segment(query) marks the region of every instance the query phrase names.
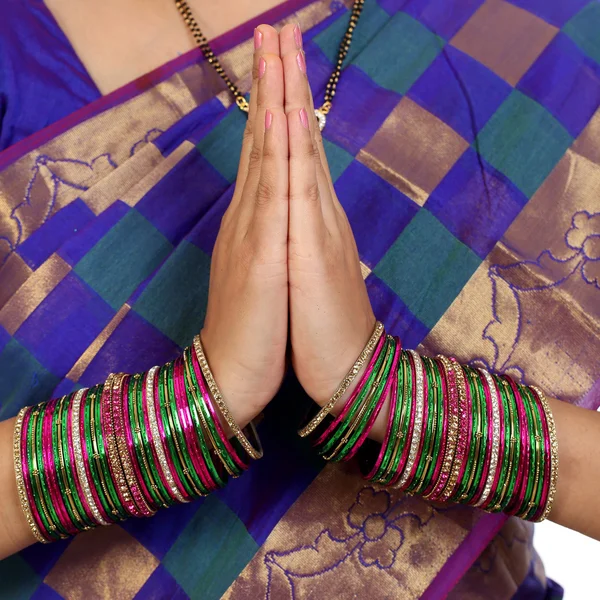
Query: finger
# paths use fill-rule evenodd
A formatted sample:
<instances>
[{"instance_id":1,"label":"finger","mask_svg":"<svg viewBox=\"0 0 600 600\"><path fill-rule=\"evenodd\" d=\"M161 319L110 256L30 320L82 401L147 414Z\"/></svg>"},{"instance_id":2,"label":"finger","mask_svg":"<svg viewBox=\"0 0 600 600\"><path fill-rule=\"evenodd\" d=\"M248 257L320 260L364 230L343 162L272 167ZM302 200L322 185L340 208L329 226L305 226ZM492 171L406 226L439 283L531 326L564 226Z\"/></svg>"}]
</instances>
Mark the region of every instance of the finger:
<instances>
[{"instance_id":1,"label":"finger","mask_svg":"<svg viewBox=\"0 0 600 600\"><path fill-rule=\"evenodd\" d=\"M278 56L280 52L279 45L279 36L276 30L272 27L268 25L259 25L254 32L254 42L253 73L250 97L248 119L244 133L244 137L236 182L236 191L231 205L239 201L246 180L253 142L253 132L257 109L257 98L259 65L261 57L265 55L273 54Z\"/></svg>"},{"instance_id":2,"label":"finger","mask_svg":"<svg viewBox=\"0 0 600 600\"><path fill-rule=\"evenodd\" d=\"M265 125L264 144L262 150L262 159L261 170L254 199L254 209L248 232L255 240L256 246L260 254L268 261L272 258L286 255L285 248L288 236L288 130L286 116L282 105L265 110Z\"/></svg>"},{"instance_id":3,"label":"finger","mask_svg":"<svg viewBox=\"0 0 600 600\"><path fill-rule=\"evenodd\" d=\"M253 128L253 141L248 164L248 174L245 182L240 205L240 218L248 224L256 207L259 182L264 160L263 149L265 138L265 125L267 121L267 110L272 115L283 112L284 90L283 69L280 57L276 55L265 55L260 58L258 69L257 101L256 112Z\"/></svg>"},{"instance_id":4,"label":"finger","mask_svg":"<svg viewBox=\"0 0 600 600\"><path fill-rule=\"evenodd\" d=\"M332 197L334 192L320 133L314 113L312 94L306 73L306 63L304 53L302 49L302 40L299 26L290 24L283 28L280 35L280 45L282 60L284 67L286 112L299 111L302 107L306 107L309 120L309 128L313 144L315 148L317 180L321 190L322 200L321 204L326 224L332 228L335 224L336 214Z\"/></svg>"},{"instance_id":5,"label":"finger","mask_svg":"<svg viewBox=\"0 0 600 600\"><path fill-rule=\"evenodd\" d=\"M289 239L290 247L302 248L302 254L310 252L310 248L315 248L326 232L326 227L321 206L321 192L317 177L315 146L310 130L309 122L310 118L305 107L287 112L289 143Z\"/></svg>"}]
</instances>

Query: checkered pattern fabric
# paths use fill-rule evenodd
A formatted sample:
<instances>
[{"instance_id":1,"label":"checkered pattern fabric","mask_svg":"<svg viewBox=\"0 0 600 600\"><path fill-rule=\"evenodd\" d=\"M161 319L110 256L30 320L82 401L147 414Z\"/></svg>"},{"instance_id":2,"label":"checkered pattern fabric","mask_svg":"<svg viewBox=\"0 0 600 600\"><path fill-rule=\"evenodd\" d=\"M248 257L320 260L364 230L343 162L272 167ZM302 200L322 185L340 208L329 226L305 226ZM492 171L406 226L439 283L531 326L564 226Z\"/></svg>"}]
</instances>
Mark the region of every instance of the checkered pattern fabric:
<instances>
[{"instance_id":1,"label":"checkered pattern fabric","mask_svg":"<svg viewBox=\"0 0 600 600\"><path fill-rule=\"evenodd\" d=\"M367 0L324 132L325 144L337 192L353 227L376 315L411 348L425 338L600 107L600 2L583 0ZM7 301L0 311L0 420L15 415L19 408L103 380L110 371L139 371L173 358L201 327L206 303L211 252L220 219L231 197L245 117L234 107L219 107L217 119L176 134L196 145L133 205L119 199L96 215L80 197L54 213L13 250L10 260L26 269L44 297L38 302L23 288L18 310ZM223 491L200 502L163 511L151 520L135 520L48 546L36 545L0 563L0 597L14 599L103 598L220 598L322 467L307 446L291 434L305 407L289 398L303 394L291 378L267 412L260 429L266 457ZM305 35L305 47L312 89L322 93L348 16L342 5ZM47 181L77 187L77 163L55 156L44 164ZM172 144L168 132L150 142L166 156ZM76 560L84 551L90 558L84 564Z\"/></svg>"}]
</instances>

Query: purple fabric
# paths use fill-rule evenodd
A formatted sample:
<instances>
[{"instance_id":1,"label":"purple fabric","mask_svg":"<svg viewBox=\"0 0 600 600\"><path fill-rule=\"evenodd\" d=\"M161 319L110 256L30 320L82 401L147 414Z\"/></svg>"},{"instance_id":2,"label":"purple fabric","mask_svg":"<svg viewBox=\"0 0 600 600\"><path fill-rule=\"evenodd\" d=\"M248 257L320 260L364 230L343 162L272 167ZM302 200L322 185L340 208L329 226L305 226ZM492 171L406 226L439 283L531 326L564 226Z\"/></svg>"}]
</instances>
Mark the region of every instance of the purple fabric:
<instances>
[{"instance_id":1,"label":"purple fabric","mask_svg":"<svg viewBox=\"0 0 600 600\"><path fill-rule=\"evenodd\" d=\"M100 93L62 31L42 0L0 0L0 151L66 116L100 97Z\"/></svg>"}]
</instances>

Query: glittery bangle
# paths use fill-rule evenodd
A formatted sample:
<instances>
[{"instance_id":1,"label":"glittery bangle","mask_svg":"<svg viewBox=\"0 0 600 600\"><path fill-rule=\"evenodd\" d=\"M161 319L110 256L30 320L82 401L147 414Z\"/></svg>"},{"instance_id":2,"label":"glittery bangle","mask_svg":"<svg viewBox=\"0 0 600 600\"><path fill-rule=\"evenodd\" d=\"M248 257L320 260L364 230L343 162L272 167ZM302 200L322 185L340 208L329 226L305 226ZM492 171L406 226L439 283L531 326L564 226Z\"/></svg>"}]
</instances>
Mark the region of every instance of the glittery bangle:
<instances>
[{"instance_id":1,"label":"glittery bangle","mask_svg":"<svg viewBox=\"0 0 600 600\"><path fill-rule=\"evenodd\" d=\"M386 336L381 336L372 354L368 364L358 383L346 401L343 408L340 412L317 438L314 443L315 446L324 444L326 440L347 417L352 410L357 410L357 402L361 402L366 393L366 387L372 383L374 376L373 372L378 364L380 365L383 358L382 354L387 342Z\"/></svg>"},{"instance_id":2,"label":"glittery bangle","mask_svg":"<svg viewBox=\"0 0 600 600\"><path fill-rule=\"evenodd\" d=\"M305 437L312 433L332 410L337 402L345 393L360 371L363 365L384 334L384 325L380 322L376 322L374 330L365 347L350 370L344 378L332 396L328 403L324 405L314 418L297 433L302 437Z\"/></svg>"},{"instance_id":3,"label":"glittery bangle","mask_svg":"<svg viewBox=\"0 0 600 600\"><path fill-rule=\"evenodd\" d=\"M402 474L397 484L398 488L403 489L410 480L413 475L413 471L421 445L421 434L423 425L424 391L423 372L424 370L421 358L414 350L408 350L414 362L415 370L414 374L415 400L415 418L410 448L408 458Z\"/></svg>"},{"instance_id":4,"label":"glittery bangle","mask_svg":"<svg viewBox=\"0 0 600 600\"><path fill-rule=\"evenodd\" d=\"M348 451L352 447L360 433L361 424L365 422L373 406L373 402L381 391L380 386L385 384L384 377L389 370L392 357L392 345L390 338L386 338L385 346L381 357L375 367L364 389L350 408L347 415L342 420L341 426L336 429L333 434L325 443L320 451L326 460L342 460Z\"/></svg>"},{"instance_id":5,"label":"glittery bangle","mask_svg":"<svg viewBox=\"0 0 600 600\"><path fill-rule=\"evenodd\" d=\"M146 498L149 494L145 489L146 497L144 495L145 485L133 451L133 441L130 428L126 426L128 419L128 391L131 375L120 374L115 382L115 393L113 399L113 417L118 454L126 481L133 503L132 507L135 511L132 516L147 517L151 516L157 512L149 506Z\"/></svg>"},{"instance_id":6,"label":"glittery bangle","mask_svg":"<svg viewBox=\"0 0 600 600\"><path fill-rule=\"evenodd\" d=\"M262 457L262 449L254 449L233 418L215 381L206 358L199 335L194 337L193 344L194 349L205 380L208 386L211 396L218 407L225 420L233 433L249 456L255 460Z\"/></svg>"},{"instance_id":7,"label":"glittery bangle","mask_svg":"<svg viewBox=\"0 0 600 600\"><path fill-rule=\"evenodd\" d=\"M448 435L445 455L441 472L439 479L429 497L433 499L439 498L443 491L450 475L458 440L458 426L459 394L456 373L452 362L448 358L441 356L437 356L444 368L448 385Z\"/></svg>"},{"instance_id":8,"label":"glittery bangle","mask_svg":"<svg viewBox=\"0 0 600 600\"><path fill-rule=\"evenodd\" d=\"M535 517L537 521L542 521L548 518L551 512L556 492L556 488L558 475L558 443L554 418L548 402L542 390L535 386L530 386L530 388L536 396L543 408L544 415L548 431L548 435L545 439L550 441L545 450L547 454L550 465L550 475L549 479L550 483L546 501L543 505L543 511L540 517Z\"/></svg>"},{"instance_id":9,"label":"glittery bangle","mask_svg":"<svg viewBox=\"0 0 600 600\"><path fill-rule=\"evenodd\" d=\"M433 458L439 454L439 443L438 447L438 453L435 453L436 441L440 439L444 426L444 414L443 407L439 405L439 401L443 394L438 392L438 382L436 377L435 366L431 358L427 357L421 357L425 368L426 381L425 390L425 398L427 406L431 405L427 412L428 416L426 421L424 417L424 444L415 477L407 492L423 495L426 490L431 487L431 480L433 473L437 468L438 461Z\"/></svg>"},{"instance_id":10,"label":"glittery bangle","mask_svg":"<svg viewBox=\"0 0 600 600\"><path fill-rule=\"evenodd\" d=\"M155 388L156 384L156 374L160 367L152 367L148 372L146 376L144 395L144 401L146 405L149 427L151 438L152 449L161 473L164 479L163 483L167 486L172 497L181 503L188 502L188 498L184 496L181 490L183 489L170 458L163 445L163 439L162 424L158 417L158 412L156 408Z\"/></svg>"},{"instance_id":11,"label":"glittery bangle","mask_svg":"<svg viewBox=\"0 0 600 600\"><path fill-rule=\"evenodd\" d=\"M15 423L13 435L13 449L14 467L20 504L31 532L35 539L42 543L47 543L51 540L45 538L36 522L31 509L25 484L24 474L28 475L27 469L25 465L26 461L23 458L22 439L23 423L25 415L30 409L26 407L19 411Z\"/></svg>"},{"instance_id":12,"label":"glittery bangle","mask_svg":"<svg viewBox=\"0 0 600 600\"><path fill-rule=\"evenodd\" d=\"M209 392L197 359L196 353L189 349L187 351L188 358L187 361L188 369L189 385L200 417L206 422L206 429L211 423L216 431L217 437L222 443L223 449L219 448L214 450L216 450L221 461L225 467L229 469L234 477L238 476L241 472L249 467L249 463L242 459L229 440L223 429L219 418L211 401Z\"/></svg>"},{"instance_id":13,"label":"glittery bangle","mask_svg":"<svg viewBox=\"0 0 600 600\"><path fill-rule=\"evenodd\" d=\"M461 365L457 363L455 359L451 359L455 370L459 401L458 422L458 440L454 459L450 476L441 496L441 500L445 502L454 498L458 484L462 479L465 473L466 465L467 451L471 442L471 400L468 394L466 376Z\"/></svg>"},{"instance_id":14,"label":"glittery bangle","mask_svg":"<svg viewBox=\"0 0 600 600\"><path fill-rule=\"evenodd\" d=\"M143 395L145 383L144 374L136 374L131 378L130 383L129 405L127 411L133 446L133 450L146 490L149 495L148 499L153 508L161 507L166 508L172 504L172 500L169 495L168 490L163 486L150 450L150 441L148 435L147 425L144 418L144 408Z\"/></svg>"},{"instance_id":15,"label":"glittery bangle","mask_svg":"<svg viewBox=\"0 0 600 600\"><path fill-rule=\"evenodd\" d=\"M479 370L485 380L489 394L489 401L492 407L491 450L490 464L487 477L483 491L481 496L474 506L478 507L483 506L487 501L490 496L495 479L498 462L502 431L501 430L501 424L503 417L501 413L501 406L498 391L492 378L488 372L484 370Z\"/></svg>"},{"instance_id":16,"label":"glittery bangle","mask_svg":"<svg viewBox=\"0 0 600 600\"><path fill-rule=\"evenodd\" d=\"M81 490L80 495L88 510L97 525L108 525L109 523L102 514L99 507L99 502L92 491L88 475L85 464L88 460L87 453L84 454L81 435L81 413L80 409L83 396L88 391L83 389L76 392L73 401L70 417L71 431L71 435L73 442L73 453L78 482Z\"/></svg>"}]
</instances>

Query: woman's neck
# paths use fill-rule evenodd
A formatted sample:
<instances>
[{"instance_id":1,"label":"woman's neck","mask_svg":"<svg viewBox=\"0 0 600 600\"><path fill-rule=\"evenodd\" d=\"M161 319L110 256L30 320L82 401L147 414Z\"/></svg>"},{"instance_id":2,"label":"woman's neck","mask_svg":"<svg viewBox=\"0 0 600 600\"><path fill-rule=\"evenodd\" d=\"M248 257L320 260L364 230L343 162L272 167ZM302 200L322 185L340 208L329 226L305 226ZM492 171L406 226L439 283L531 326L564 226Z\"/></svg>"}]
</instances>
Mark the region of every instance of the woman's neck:
<instances>
[{"instance_id":1,"label":"woman's neck","mask_svg":"<svg viewBox=\"0 0 600 600\"><path fill-rule=\"evenodd\" d=\"M173 0L77 0L44 0L102 94L108 93L195 47L194 40L178 12ZM218 0L188 0L197 22L208 39L212 39L276 6L282 0L229 0L225 3Z\"/></svg>"}]
</instances>

